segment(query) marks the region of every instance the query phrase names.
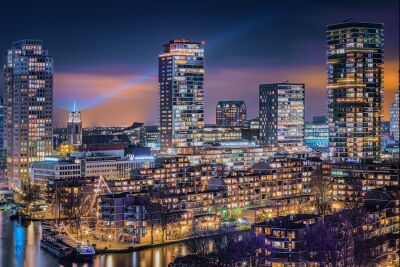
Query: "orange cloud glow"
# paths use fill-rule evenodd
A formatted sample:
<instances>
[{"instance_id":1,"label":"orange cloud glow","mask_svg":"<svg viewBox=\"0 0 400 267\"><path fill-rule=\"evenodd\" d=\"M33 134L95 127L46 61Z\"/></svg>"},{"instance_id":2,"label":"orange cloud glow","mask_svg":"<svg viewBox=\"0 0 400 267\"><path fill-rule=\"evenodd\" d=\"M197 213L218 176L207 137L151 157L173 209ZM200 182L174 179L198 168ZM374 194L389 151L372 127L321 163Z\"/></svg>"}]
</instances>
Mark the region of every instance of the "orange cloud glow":
<instances>
[{"instance_id":1,"label":"orange cloud glow","mask_svg":"<svg viewBox=\"0 0 400 267\"><path fill-rule=\"evenodd\" d=\"M109 97L95 105L85 108L82 112L84 127L93 126L120 125L129 125L134 121L155 122L157 117L158 99L158 84L154 76L143 82L127 88L124 90ZM138 79L140 75L129 75L72 73L55 73L55 95L56 103L60 103L60 108L66 109L65 105L71 108L73 100L76 99L78 104L78 109L84 107L95 99L98 99L116 89L128 84L133 80ZM66 118L66 112L58 111L55 116L58 123L64 126ZM64 103L68 101L71 103Z\"/></svg>"},{"instance_id":2,"label":"orange cloud glow","mask_svg":"<svg viewBox=\"0 0 400 267\"><path fill-rule=\"evenodd\" d=\"M206 74L205 94L206 122L210 123L215 122L215 107L218 100L229 99L244 99L247 105L250 118L258 115L258 87L260 83L269 83L287 81L305 83L306 87L306 116L309 120L312 116L326 113L326 74L324 65L313 66L277 68L249 67L219 68L210 68ZM158 118L158 84L156 75L153 76L139 83L109 97L102 102L87 108L82 111L84 126L130 125L133 121L139 121L147 123L156 123ZM55 74L55 99L56 103L55 120L55 126L66 124L67 110L71 108L74 99L78 100L78 108L106 94L139 78L138 74L130 75L126 74L100 73L76 73L63 72ZM390 113L390 105L399 86L398 74L399 64L395 61L387 61L385 65L384 88L384 119L388 121Z\"/></svg>"}]
</instances>

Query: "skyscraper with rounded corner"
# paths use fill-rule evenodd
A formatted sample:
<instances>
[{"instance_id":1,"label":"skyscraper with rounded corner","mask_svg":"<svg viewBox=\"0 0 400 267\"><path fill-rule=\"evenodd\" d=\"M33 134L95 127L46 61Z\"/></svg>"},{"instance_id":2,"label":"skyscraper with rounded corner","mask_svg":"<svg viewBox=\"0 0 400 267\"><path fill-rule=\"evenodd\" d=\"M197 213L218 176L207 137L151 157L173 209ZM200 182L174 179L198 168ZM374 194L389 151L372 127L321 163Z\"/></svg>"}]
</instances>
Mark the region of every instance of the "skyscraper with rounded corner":
<instances>
[{"instance_id":1,"label":"skyscraper with rounded corner","mask_svg":"<svg viewBox=\"0 0 400 267\"><path fill-rule=\"evenodd\" d=\"M377 159L380 155L381 128L383 85L384 41L384 34L383 23L357 22L349 21L327 26L327 79L328 101L328 126L330 130L329 136L330 154L331 159L336 162L359 162L365 159Z\"/></svg>"}]
</instances>

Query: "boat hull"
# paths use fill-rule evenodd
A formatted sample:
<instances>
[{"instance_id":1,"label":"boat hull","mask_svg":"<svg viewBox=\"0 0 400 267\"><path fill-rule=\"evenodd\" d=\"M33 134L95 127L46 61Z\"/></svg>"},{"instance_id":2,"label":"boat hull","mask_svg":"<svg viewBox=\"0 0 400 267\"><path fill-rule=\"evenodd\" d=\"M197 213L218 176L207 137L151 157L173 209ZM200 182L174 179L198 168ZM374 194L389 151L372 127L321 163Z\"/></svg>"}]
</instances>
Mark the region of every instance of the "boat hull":
<instances>
[{"instance_id":1,"label":"boat hull","mask_svg":"<svg viewBox=\"0 0 400 267\"><path fill-rule=\"evenodd\" d=\"M74 259L75 257L76 261L83 262L90 262L94 260L94 255L82 255L76 252L74 254Z\"/></svg>"},{"instance_id":2,"label":"boat hull","mask_svg":"<svg viewBox=\"0 0 400 267\"><path fill-rule=\"evenodd\" d=\"M55 256L59 258L65 258L70 257L72 253L72 249L67 248L57 245L57 243L54 243L50 241L44 240L42 239L40 242L40 246L47 251Z\"/></svg>"}]
</instances>

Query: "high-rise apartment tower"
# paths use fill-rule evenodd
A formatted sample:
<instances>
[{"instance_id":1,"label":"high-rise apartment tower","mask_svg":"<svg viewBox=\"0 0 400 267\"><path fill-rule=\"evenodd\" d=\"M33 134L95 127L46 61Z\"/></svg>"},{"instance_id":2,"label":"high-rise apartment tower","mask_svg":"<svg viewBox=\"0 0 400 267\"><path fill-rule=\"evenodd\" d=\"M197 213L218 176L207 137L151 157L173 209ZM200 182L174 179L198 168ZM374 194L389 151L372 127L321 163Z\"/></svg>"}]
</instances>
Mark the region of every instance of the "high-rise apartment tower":
<instances>
[{"instance_id":1,"label":"high-rise apartment tower","mask_svg":"<svg viewBox=\"0 0 400 267\"><path fill-rule=\"evenodd\" d=\"M40 40L22 40L13 43L11 48L7 52L4 67L4 103L6 111L5 130L5 147L7 150L7 173L9 180L9 186L12 188L18 187L22 181L27 181L29 165L32 162L43 160L45 156L51 155L52 151L52 130L53 86L53 60L49 53L45 48Z\"/></svg>"},{"instance_id":2,"label":"high-rise apartment tower","mask_svg":"<svg viewBox=\"0 0 400 267\"><path fill-rule=\"evenodd\" d=\"M375 159L379 157L380 153L383 83L384 43L383 24L377 23L353 22L346 22L327 26L327 62L328 116L330 155L331 159L336 162L360 162L364 159Z\"/></svg>"},{"instance_id":3,"label":"high-rise apartment tower","mask_svg":"<svg viewBox=\"0 0 400 267\"><path fill-rule=\"evenodd\" d=\"M163 52L159 56L159 76L160 112L159 116L160 122L160 139L161 151L165 153L189 153L193 147L202 145L203 138L204 118L204 42L192 42L185 40L173 40L163 45Z\"/></svg>"}]
</instances>

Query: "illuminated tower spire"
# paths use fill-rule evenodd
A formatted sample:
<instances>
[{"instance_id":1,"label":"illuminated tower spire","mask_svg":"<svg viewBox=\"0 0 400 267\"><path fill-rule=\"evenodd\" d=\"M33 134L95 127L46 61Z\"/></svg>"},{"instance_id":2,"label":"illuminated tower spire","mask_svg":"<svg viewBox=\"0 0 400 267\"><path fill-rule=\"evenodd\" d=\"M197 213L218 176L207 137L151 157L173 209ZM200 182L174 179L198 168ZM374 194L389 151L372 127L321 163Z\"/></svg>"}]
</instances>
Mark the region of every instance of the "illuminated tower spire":
<instances>
[{"instance_id":1,"label":"illuminated tower spire","mask_svg":"<svg viewBox=\"0 0 400 267\"><path fill-rule=\"evenodd\" d=\"M82 122L81 115L80 111L76 111L76 102L74 101L73 109L74 110L69 112L67 127L68 144L73 145L81 145L82 143Z\"/></svg>"}]
</instances>

